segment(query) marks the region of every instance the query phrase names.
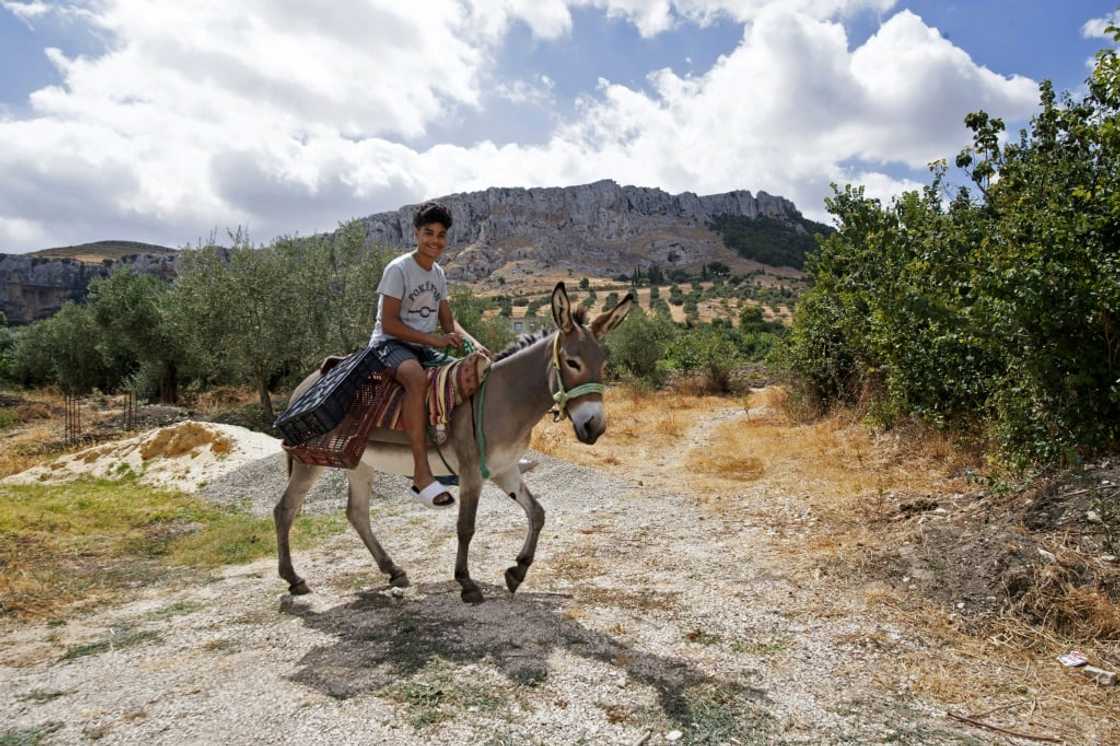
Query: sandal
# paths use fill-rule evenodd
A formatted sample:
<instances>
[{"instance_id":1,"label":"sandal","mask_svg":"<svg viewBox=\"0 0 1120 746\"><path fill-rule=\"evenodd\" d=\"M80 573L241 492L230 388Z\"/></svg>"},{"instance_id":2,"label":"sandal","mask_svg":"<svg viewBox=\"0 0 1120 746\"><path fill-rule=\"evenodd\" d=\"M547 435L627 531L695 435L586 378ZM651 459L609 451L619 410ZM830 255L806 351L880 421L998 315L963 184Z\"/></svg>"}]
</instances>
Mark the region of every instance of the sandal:
<instances>
[{"instance_id":1,"label":"sandal","mask_svg":"<svg viewBox=\"0 0 1120 746\"><path fill-rule=\"evenodd\" d=\"M418 490L414 485L410 487L412 498L418 502L430 508L440 509L452 507L455 503L455 500L439 481L434 481L422 490ZM447 495L448 502L437 503L436 499L441 497Z\"/></svg>"}]
</instances>

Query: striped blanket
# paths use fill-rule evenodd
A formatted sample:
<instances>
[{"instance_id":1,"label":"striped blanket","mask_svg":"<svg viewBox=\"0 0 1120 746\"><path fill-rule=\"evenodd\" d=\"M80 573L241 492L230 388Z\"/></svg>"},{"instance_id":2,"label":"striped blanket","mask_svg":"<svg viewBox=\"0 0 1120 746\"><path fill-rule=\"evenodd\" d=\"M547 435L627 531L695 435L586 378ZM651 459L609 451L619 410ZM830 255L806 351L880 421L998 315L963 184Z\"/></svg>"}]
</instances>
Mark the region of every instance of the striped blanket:
<instances>
[{"instance_id":1,"label":"striped blanket","mask_svg":"<svg viewBox=\"0 0 1120 746\"><path fill-rule=\"evenodd\" d=\"M475 352L460 360L438 367L426 369L428 380L428 389L425 404L428 416L429 436L434 443L441 445L446 441L448 425L453 408L470 398L488 374L491 363L490 359L481 353ZM401 431L405 430L401 411L404 399L404 388L390 378L386 378L379 393L375 398L375 411L373 426Z\"/></svg>"}]
</instances>

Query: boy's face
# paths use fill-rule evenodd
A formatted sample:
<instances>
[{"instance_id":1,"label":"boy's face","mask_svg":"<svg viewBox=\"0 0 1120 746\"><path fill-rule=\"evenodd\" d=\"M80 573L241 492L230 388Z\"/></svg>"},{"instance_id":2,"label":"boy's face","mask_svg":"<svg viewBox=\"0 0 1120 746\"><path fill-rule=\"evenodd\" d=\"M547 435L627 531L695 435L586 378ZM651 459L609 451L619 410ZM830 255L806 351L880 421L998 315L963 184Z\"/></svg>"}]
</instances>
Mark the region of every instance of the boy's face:
<instances>
[{"instance_id":1,"label":"boy's face","mask_svg":"<svg viewBox=\"0 0 1120 746\"><path fill-rule=\"evenodd\" d=\"M434 222L423 225L415 230L418 250L420 254L434 261L439 259L447 245L447 228L440 223Z\"/></svg>"}]
</instances>

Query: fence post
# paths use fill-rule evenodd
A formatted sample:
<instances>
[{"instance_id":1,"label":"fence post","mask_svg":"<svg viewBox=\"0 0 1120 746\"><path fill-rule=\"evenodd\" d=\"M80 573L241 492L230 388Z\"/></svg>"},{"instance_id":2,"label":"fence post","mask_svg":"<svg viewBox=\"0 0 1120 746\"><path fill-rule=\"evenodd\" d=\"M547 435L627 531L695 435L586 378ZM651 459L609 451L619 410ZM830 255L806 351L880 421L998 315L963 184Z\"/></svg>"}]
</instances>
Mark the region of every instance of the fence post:
<instances>
[{"instance_id":1,"label":"fence post","mask_svg":"<svg viewBox=\"0 0 1120 746\"><path fill-rule=\"evenodd\" d=\"M74 393L65 392L65 434L64 439L67 446L73 445L80 441L81 436L80 403L78 398Z\"/></svg>"},{"instance_id":2,"label":"fence post","mask_svg":"<svg viewBox=\"0 0 1120 746\"><path fill-rule=\"evenodd\" d=\"M124 430L130 432L135 429L136 418L135 415L135 394L133 388L126 391L122 415L122 425Z\"/></svg>"}]
</instances>

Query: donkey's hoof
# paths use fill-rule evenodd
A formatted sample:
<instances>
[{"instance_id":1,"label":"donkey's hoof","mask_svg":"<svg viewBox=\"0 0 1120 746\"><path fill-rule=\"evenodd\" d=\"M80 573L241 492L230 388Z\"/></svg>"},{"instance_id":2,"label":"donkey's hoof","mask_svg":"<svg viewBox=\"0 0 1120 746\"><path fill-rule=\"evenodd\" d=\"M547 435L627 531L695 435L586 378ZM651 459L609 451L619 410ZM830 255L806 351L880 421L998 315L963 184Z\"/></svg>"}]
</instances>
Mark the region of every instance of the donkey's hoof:
<instances>
[{"instance_id":1,"label":"donkey's hoof","mask_svg":"<svg viewBox=\"0 0 1120 746\"><path fill-rule=\"evenodd\" d=\"M406 573L402 571L391 576L389 582L389 586L397 588L406 588L410 587L410 582Z\"/></svg>"},{"instance_id":2,"label":"donkey's hoof","mask_svg":"<svg viewBox=\"0 0 1120 746\"><path fill-rule=\"evenodd\" d=\"M463 602L471 604L480 604L485 600L480 589L476 588L468 588L461 591L461 598Z\"/></svg>"},{"instance_id":3,"label":"donkey's hoof","mask_svg":"<svg viewBox=\"0 0 1120 746\"><path fill-rule=\"evenodd\" d=\"M311 593L311 590L304 580L302 580L290 585L289 589L290 595L305 595Z\"/></svg>"},{"instance_id":4,"label":"donkey's hoof","mask_svg":"<svg viewBox=\"0 0 1120 746\"><path fill-rule=\"evenodd\" d=\"M504 576L507 587L511 594L515 593L524 578L524 572L518 565L505 570Z\"/></svg>"}]
</instances>

